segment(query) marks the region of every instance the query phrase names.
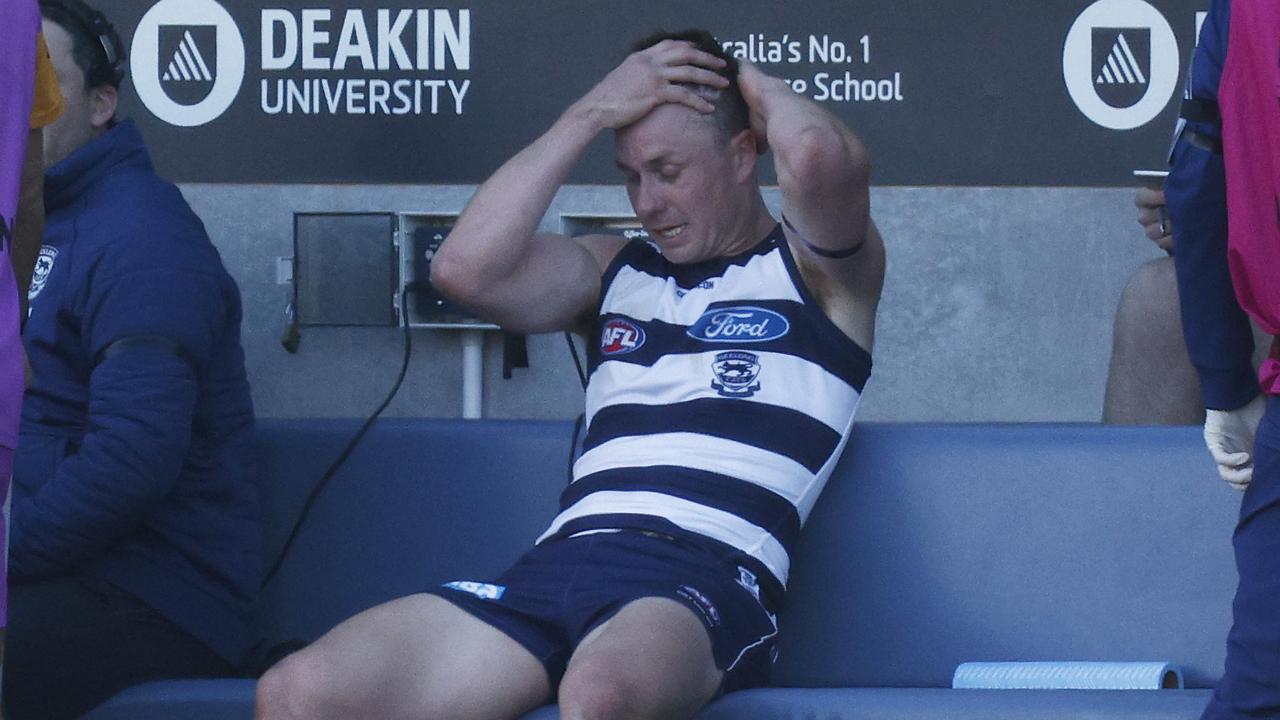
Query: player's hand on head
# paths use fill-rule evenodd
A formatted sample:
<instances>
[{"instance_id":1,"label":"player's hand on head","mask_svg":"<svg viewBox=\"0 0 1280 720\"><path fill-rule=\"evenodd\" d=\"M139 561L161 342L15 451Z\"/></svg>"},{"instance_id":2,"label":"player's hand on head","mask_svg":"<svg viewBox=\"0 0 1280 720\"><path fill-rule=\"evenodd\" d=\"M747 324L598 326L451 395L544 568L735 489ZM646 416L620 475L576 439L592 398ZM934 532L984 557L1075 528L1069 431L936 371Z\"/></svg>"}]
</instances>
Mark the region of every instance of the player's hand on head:
<instances>
[{"instance_id":1,"label":"player's hand on head","mask_svg":"<svg viewBox=\"0 0 1280 720\"><path fill-rule=\"evenodd\" d=\"M1135 205L1138 209L1138 223L1142 226L1146 236L1165 252L1172 252L1174 243L1172 226L1167 213L1165 196L1163 190L1148 188L1140 188L1135 197Z\"/></svg>"},{"instance_id":2,"label":"player's hand on head","mask_svg":"<svg viewBox=\"0 0 1280 720\"><path fill-rule=\"evenodd\" d=\"M716 56L699 50L688 42L665 40L649 48L632 54L590 91L584 100L592 110L598 113L602 124L606 127L617 129L638 121L659 105L667 103L681 104L700 112L708 113L714 110L713 104L687 85L698 85L717 90L727 87L730 82L718 72L726 63Z\"/></svg>"}]
</instances>

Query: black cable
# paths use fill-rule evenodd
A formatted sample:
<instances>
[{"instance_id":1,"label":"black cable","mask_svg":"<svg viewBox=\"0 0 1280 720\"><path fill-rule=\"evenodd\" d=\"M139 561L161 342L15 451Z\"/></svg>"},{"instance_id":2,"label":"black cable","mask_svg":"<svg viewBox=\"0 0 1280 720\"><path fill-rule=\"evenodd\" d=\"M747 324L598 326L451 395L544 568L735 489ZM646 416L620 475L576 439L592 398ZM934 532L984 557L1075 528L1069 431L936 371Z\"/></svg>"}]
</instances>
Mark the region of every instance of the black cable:
<instances>
[{"instance_id":1,"label":"black cable","mask_svg":"<svg viewBox=\"0 0 1280 720\"><path fill-rule=\"evenodd\" d=\"M582 369L582 361L577 354L577 346L573 344L573 333L564 333L564 342L568 342L568 350L573 357L573 365L577 370L577 378L582 384L582 389L586 389L586 370Z\"/></svg>"},{"instance_id":2,"label":"black cable","mask_svg":"<svg viewBox=\"0 0 1280 720\"><path fill-rule=\"evenodd\" d=\"M570 446L567 475L569 484L573 483L573 467L577 458L578 444L585 425L585 413L578 415L575 421ZM571 332L565 332L564 336L568 344L583 390L587 389L588 381Z\"/></svg>"},{"instance_id":3,"label":"black cable","mask_svg":"<svg viewBox=\"0 0 1280 720\"><path fill-rule=\"evenodd\" d=\"M411 336L407 308L407 295L412 286L407 284L402 290L400 300L401 320L404 338L403 360L396 379L388 395L351 439L346 447L323 475L306 499L299 515L279 553L264 577L260 587L264 590L278 572L298 535L315 502L340 468L352 453L372 425L387 407L398 392L406 376L411 356Z\"/></svg>"}]
</instances>

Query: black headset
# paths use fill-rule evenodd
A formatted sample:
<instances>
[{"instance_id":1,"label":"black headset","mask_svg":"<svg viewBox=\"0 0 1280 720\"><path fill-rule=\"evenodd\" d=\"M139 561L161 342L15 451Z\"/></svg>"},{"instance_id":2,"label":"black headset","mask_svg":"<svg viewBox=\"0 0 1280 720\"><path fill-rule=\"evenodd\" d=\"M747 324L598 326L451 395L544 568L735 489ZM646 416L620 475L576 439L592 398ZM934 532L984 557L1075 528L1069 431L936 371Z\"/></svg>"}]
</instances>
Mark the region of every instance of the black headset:
<instances>
[{"instance_id":1,"label":"black headset","mask_svg":"<svg viewBox=\"0 0 1280 720\"><path fill-rule=\"evenodd\" d=\"M126 56L121 38L102 13L92 8L80 0L40 0L41 9L54 10L60 16L66 16L77 26L76 30L88 37L96 39L99 52L95 52L95 60L87 72L87 80L89 89L106 83L118 88L123 79Z\"/></svg>"}]
</instances>

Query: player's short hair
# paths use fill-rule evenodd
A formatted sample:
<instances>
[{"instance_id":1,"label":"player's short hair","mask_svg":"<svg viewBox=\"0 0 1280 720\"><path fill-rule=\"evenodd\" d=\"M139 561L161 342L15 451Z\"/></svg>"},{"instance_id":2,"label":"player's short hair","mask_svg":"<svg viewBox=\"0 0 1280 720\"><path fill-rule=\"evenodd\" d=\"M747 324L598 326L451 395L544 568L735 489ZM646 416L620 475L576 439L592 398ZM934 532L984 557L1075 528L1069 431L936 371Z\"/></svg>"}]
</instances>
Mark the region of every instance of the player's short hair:
<instances>
[{"instance_id":1,"label":"player's short hair","mask_svg":"<svg viewBox=\"0 0 1280 720\"><path fill-rule=\"evenodd\" d=\"M738 83L739 62L726 52L712 34L704 29L693 28L674 32L659 30L635 42L632 47L632 52L638 52L649 48L665 40L685 41L694 45L697 49L725 60L725 66L716 71L730 81L728 86L719 90L697 85L694 90L709 100L716 107L712 115L717 125L728 139L749 127L749 110Z\"/></svg>"}]
</instances>

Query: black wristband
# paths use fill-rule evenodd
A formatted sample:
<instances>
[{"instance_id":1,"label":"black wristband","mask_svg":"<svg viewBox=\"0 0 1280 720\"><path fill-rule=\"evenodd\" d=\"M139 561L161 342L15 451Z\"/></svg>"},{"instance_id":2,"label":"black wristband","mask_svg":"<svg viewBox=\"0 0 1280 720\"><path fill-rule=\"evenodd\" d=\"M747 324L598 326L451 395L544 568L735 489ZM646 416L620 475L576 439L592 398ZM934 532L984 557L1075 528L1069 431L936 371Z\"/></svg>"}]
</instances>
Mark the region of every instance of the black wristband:
<instances>
[{"instance_id":1,"label":"black wristband","mask_svg":"<svg viewBox=\"0 0 1280 720\"><path fill-rule=\"evenodd\" d=\"M845 259L851 257L859 252L865 243L865 241L847 249L835 251L822 248L814 245L803 236L786 217L784 213L781 214L782 220L786 227L791 230L804 245L808 249L819 256L831 259Z\"/></svg>"}]
</instances>

